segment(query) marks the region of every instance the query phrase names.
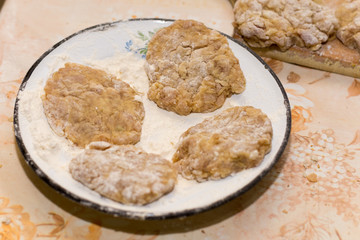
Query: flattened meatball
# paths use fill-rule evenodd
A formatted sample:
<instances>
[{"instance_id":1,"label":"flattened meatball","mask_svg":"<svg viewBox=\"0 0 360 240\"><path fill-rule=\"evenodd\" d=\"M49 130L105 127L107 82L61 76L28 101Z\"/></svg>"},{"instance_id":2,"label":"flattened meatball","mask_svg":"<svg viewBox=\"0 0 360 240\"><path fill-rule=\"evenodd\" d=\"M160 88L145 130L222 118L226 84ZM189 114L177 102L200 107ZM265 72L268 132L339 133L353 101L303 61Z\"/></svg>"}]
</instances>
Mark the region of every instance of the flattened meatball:
<instances>
[{"instance_id":1,"label":"flattened meatball","mask_svg":"<svg viewBox=\"0 0 360 240\"><path fill-rule=\"evenodd\" d=\"M178 169L182 176L188 179L194 179L200 182L210 179L217 180L228 176L241 170L257 166L262 160L265 154L269 152L271 147L272 133L272 128L271 123L268 117L258 109L248 106L244 107L236 107L230 108L215 116L207 119L200 123L190 128L182 135L176 151L173 157L173 161L176 162Z\"/></svg>"},{"instance_id":2,"label":"flattened meatball","mask_svg":"<svg viewBox=\"0 0 360 240\"><path fill-rule=\"evenodd\" d=\"M204 24L191 20L177 20L171 25L158 31L149 42L147 51L145 69L150 82L150 88L148 92L148 98L156 103L159 107L169 111L172 111L180 115L187 115L193 112L211 112L221 107L226 99L234 93L240 93L244 91L246 82L240 67L238 59L233 54L225 37L216 31L207 28Z\"/></svg>"},{"instance_id":3,"label":"flattened meatball","mask_svg":"<svg viewBox=\"0 0 360 240\"><path fill-rule=\"evenodd\" d=\"M156 200L165 194L172 191L175 185L177 177L177 172L172 163L155 154L150 154L132 145L112 146L104 144L97 145L99 142L93 142L87 149L71 161L69 167L70 172L73 178L93 190L106 197L124 204L137 205L142 205L147 204Z\"/></svg>"},{"instance_id":4,"label":"flattened meatball","mask_svg":"<svg viewBox=\"0 0 360 240\"><path fill-rule=\"evenodd\" d=\"M105 141L115 144L136 144L140 139L142 124L144 117L144 109L143 104L135 99L136 92L126 83L121 81L101 70L94 69L83 65L72 63L67 63L64 68L61 68L48 79L44 89L46 94L42 97L45 114L52 129L60 136L64 136L81 148L93 141Z\"/></svg>"}]
</instances>

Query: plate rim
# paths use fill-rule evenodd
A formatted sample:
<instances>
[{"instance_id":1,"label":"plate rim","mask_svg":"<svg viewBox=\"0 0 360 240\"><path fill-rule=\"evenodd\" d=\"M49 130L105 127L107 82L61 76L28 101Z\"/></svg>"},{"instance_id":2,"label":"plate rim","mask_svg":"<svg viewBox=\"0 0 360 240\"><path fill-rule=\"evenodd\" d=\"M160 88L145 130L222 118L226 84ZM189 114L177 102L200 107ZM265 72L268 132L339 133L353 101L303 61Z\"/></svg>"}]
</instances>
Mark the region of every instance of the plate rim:
<instances>
[{"instance_id":1,"label":"plate rim","mask_svg":"<svg viewBox=\"0 0 360 240\"><path fill-rule=\"evenodd\" d=\"M191 209L185 209L182 211L170 212L159 214L155 214L139 211L131 211L118 209L102 205L83 198L69 191L53 180L40 168L32 158L26 148L21 136L21 132L19 122L19 106L20 94L25 88L33 72L43 59L58 47L70 39L80 34L94 30L100 31L104 31L120 23L139 21L145 21L174 22L176 19L156 18L135 18L102 23L91 26L76 32L61 40L55 44L41 55L32 65L27 72L20 86L16 97L13 115L14 119L13 123L15 136L17 144L23 156L25 161L36 174L39 177L52 188L63 196L70 199L76 203L116 217L123 217L136 220L160 220L176 218L182 218L187 217L216 208L232 200L246 192L262 179L279 160L285 149L289 140L291 129L291 109L289 100L285 90L281 82L277 76L264 60L251 49L243 43L236 39L220 31L215 30L242 47L252 54L265 68L270 73L280 89L284 101L283 103L286 110L286 125L285 134L280 146L269 166L261 171L256 177L240 189L225 197L205 206Z\"/></svg>"}]
</instances>

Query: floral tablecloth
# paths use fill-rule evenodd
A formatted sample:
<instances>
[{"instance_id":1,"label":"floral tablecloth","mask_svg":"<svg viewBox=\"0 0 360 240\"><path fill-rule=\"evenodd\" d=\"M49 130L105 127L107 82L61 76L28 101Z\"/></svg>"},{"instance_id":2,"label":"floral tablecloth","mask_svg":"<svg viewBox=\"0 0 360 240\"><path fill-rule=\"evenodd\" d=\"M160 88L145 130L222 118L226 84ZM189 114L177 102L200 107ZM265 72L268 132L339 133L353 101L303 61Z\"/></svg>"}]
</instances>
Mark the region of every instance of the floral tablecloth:
<instances>
[{"instance_id":1,"label":"floral tablecloth","mask_svg":"<svg viewBox=\"0 0 360 240\"><path fill-rule=\"evenodd\" d=\"M359 239L360 231L360 80L348 77L293 65L270 59L265 59L281 80L290 100L292 113L292 130L289 143L282 157L269 174L248 192L223 206L197 215L182 219L140 221L113 217L79 205L59 194L40 179L25 162L16 144L13 129L13 109L18 88L27 71L40 55L58 41L79 30L97 24L121 19L149 17L174 18L190 18L204 22L208 26L231 35L233 17L231 4L225 0L191 0L173 1L151 0L77 0L47 1L7 0L0 13L0 239L150 239L344 239Z\"/></svg>"}]
</instances>

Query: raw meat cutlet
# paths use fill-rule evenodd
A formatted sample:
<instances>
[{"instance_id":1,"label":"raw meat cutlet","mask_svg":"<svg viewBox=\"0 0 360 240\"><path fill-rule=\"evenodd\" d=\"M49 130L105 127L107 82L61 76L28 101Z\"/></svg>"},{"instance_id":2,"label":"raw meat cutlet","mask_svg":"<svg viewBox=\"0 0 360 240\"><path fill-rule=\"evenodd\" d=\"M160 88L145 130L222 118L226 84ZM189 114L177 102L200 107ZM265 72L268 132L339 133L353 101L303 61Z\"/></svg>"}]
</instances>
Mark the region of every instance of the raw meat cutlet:
<instances>
[{"instance_id":1,"label":"raw meat cutlet","mask_svg":"<svg viewBox=\"0 0 360 240\"><path fill-rule=\"evenodd\" d=\"M93 142L85 150L70 162L69 169L73 178L91 189L108 198L126 204L135 205L142 205L147 204L156 200L165 194L172 191L176 183L177 176L177 172L173 164L159 155L147 153L140 149L132 145L111 146L110 144L106 143Z\"/></svg>"},{"instance_id":2,"label":"raw meat cutlet","mask_svg":"<svg viewBox=\"0 0 360 240\"><path fill-rule=\"evenodd\" d=\"M135 99L136 93L128 84L101 70L91 68L83 65L72 63L66 63L65 67L61 68L48 79L45 88L45 94L42 98L45 114L52 129L60 136L64 136L81 148L93 141L106 141L115 144L136 144L140 139L142 124L144 117L144 109L143 104Z\"/></svg>"},{"instance_id":3,"label":"raw meat cutlet","mask_svg":"<svg viewBox=\"0 0 360 240\"><path fill-rule=\"evenodd\" d=\"M150 88L148 92L148 98L156 103L159 107L176 113L180 115L187 115L193 112L211 112L221 107L226 99L234 93L240 93L244 91L246 82L240 67L238 59L233 54L225 37L216 31L208 28L203 24L199 22L191 20L177 20L173 24L158 31L149 42L147 51L145 69L149 79L150 84Z\"/></svg>"},{"instance_id":4,"label":"raw meat cutlet","mask_svg":"<svg viewBox=\"0 0 360 240\"><path fill-rule=\"evenodd\" d=\"M236 107L230 108L217 115L213 116L190 128L182 135L178 144L176 152L173 157L173 161L176 162L179 172L184 177L188 179L194 179L200 182L210 179L217 180L228 176L241 170L257 166L263 159L265 154L270 151L272 138L272 128L271 123L268 117L258 109L248 106L243 107Z\"/></svg>"}]
</instances>

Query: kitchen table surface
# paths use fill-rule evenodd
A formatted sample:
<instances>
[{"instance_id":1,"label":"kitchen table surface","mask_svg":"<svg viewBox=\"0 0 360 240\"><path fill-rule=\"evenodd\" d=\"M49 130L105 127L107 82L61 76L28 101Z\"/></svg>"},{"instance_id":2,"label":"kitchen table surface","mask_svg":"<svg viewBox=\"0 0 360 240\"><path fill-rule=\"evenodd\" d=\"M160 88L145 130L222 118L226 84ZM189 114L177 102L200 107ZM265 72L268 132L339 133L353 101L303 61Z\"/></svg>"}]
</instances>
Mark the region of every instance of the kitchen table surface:
<instances>
[{"instance_id":1,"label":"kitchen table surface","mask_svg":"<svg viewBox=\"0 0 360 240\"><path fill-rule=\"evenodd\" d=\"M268 174L246 193L219 207L193 216L177 219L140 221L111 216L83 206L66 198L42 181L26 163L15 141L13 122L14 105L18 89L26 73L32 65L43 53L60 40L82 29L102 23L133 18L195 19L204 22L207 26L231 35L233 34L233 16L231 4L226 0L187 0L175 1L153 0L64 0L60 1L22 0L6 0L0 12L0 239L133 239L304 239L359 239L360 233L360 80L350 77L294 65L270 59L264 59L278 76L286 91L291 104L292 126L289 142L281 158Z\"/></svg>"}]
</instances>

